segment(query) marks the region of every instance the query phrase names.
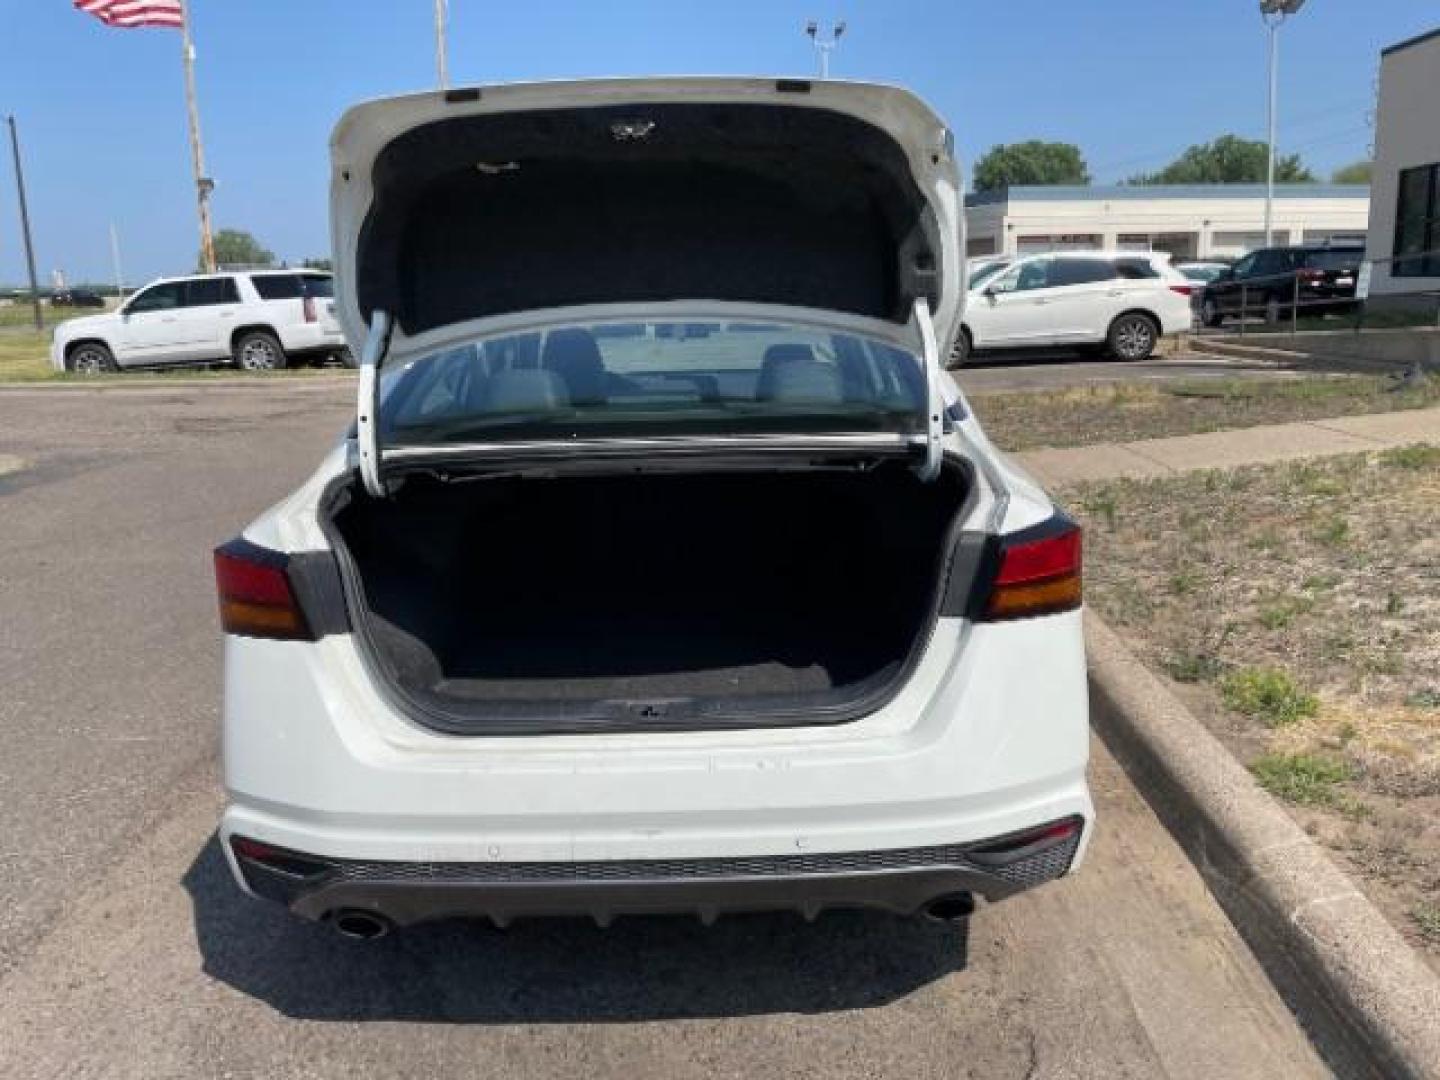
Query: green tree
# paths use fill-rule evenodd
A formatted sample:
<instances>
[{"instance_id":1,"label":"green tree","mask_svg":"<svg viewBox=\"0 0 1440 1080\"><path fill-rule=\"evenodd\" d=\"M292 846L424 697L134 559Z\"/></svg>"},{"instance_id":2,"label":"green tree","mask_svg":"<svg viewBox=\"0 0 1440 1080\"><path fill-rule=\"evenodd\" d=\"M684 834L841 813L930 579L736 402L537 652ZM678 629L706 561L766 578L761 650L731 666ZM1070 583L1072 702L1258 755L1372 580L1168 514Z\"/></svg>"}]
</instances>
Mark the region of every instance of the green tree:
<instances>
[{"instance_id":1,"label":"green tree","mask_svg":"<svg viewBox=\"0 0 1440 1080\"><path fill-rule=\"evenodd\" d=\"M275 255L267 249L249 232L233 229L222 229L212 237L217 266L243 265L270 266L275 264ZM197 268L204 270L203 253L197 260Z\"/></svg>"},{"instance_id":2,"label":"green tree","mask_svg":"<svg viewBox=\"0 0 1440 1080\"><path fill-rule=\"evenodd\" d=\"M1073 144L1031 140L1021 143L997 145L977 161L974 171L974 186L976 191L992 191L1015 185L1089 185L1090 179L1086 164L1079 148Z\"/></svg>"},{"instance_id":3,"label":"green tree","mask_svg":"<svg viewBox=\"0 0 1440 1080\"><path fill-rule=\"evenodd\" d=\"M1192 146L1173 162L1158 172L1130 177L1129 184L1239 183L1265 182L1267 169L1267 144L1262 141L1244 139L1229 133L1207 143ZM1286 183L1311 183L1316 178L1303 164L1298 155L1276 155L1275 181Z\"/></svg>"},{"instance_id":4,"label":"green tree","mask_svg":"<svg viewBox=\"0 0 1440 1080\"><path fill-rule=\"evenodd\" d=\"M331 258L306 258L301 264L303 268L328 272L333 271L333 264Z\"/></svg>"},{"instance_id":5,"label":"green tree","mask_svg":"<svg viewBox=\"0 0 1440 1080\"><path fill-rule=\"evenodd\" d=\"M1332 182L1338 184L1371 184L1373 162L1366 160L1352 163L1336 169L1332 175Z\"/></svg>"}]
</instances>

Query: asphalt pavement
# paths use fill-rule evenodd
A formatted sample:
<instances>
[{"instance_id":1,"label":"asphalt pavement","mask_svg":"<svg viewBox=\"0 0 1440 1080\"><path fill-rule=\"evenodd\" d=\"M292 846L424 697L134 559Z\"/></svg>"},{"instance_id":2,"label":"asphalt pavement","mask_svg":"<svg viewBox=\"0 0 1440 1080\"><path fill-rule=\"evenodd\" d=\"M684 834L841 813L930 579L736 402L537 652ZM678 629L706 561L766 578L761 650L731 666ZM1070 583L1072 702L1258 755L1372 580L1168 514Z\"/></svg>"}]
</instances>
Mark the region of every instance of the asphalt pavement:
<instances>
[{"instance_id":1,"label":"asphalt pavement","mask_svg":"<svg viewBox=\"0 0 1440 1080\"><path fill-rule=\"evenodd\" d=\"M0 476L0 911L0 1076L7 1077L723 1077L1304 1077L1325 1075L1307 1042L1194 870L1099 743L1091 775L1101 821L1087 864L1073 877L979 912L965 927L838 913L808 925L793 916L730 917L707 929L688 919L623 919L606 931L583 922L522 922L504 933L475 923L438 923L358 946L241 895L230 882L212 835L221 802L217 760L220 650L208 553L310 470L350 416L345 379L138 388L0 390L0 458L16 468Z\"/></svg>"}]
</instances>

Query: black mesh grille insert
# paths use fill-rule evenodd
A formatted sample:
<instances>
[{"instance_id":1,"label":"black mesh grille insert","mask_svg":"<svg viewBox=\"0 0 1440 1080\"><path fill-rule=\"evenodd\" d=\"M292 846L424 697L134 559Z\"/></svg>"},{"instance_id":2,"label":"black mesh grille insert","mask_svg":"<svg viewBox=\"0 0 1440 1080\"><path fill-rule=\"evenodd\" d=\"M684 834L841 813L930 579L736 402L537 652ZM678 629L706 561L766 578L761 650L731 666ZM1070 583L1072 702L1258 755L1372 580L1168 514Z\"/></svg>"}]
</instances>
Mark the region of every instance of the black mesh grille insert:
<instances>
[{"instance_id":1,"label":"black mesh grille insert","mask_svg":"<svg viewBox=\"0 0 1440 1080\"><path fill-rule=\"evenodd\" d=\"M591 861L575 862L394 862L348 861L335 864L336 876L353 881L399 880L505 884L510 883L648 881L801 876L953 868L973 870L1025 888L1064 875L1074 857L1081 836L1078 831L1063 842L1008 863L980 862L969 859L966 844L859 852L823 853L729 858Z\"/></svg>"}]
</instances>

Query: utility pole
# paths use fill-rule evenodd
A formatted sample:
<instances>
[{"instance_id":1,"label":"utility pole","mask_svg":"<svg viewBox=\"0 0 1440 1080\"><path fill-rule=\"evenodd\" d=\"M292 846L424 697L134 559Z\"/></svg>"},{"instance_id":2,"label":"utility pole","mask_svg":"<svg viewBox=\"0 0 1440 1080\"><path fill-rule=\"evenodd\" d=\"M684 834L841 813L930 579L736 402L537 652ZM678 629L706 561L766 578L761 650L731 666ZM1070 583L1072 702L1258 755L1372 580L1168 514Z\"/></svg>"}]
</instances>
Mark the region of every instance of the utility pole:
<instances>
[{"instance_id":1,"label":"utility pole","mask_svg":"<svg viewBox=\"0 0 1440 1080\"><path fill-rule=\"evenodd\" d=\"M8 120L18 195L23 238L26 254L28 276L33 310L34 323L36 331L42 331L44 327L43 315L38 287L33 246L20 148L15 117L11 115Z\"/></svg>"},{"instance_id":2,"label":"utility pole","mask_svg":"<svg viewBox=\"0 0 1440 1080\"><path fill-rule=\"evenodd\" d=\"M118 300L123 303L125 297L121 264L118 232L113 221L110 225L110 240L114 278Z\"/></svg>"},{"instance_id":3,"label":"utility pole","mask_svg":"<svg viewBox=\"0 0 1440 1080\"><path fill-rule=\"evenodd\" d=\"M842 21L835 23L832 27L827 38L821 36L818 21L812 20L807 23L805 30L817 49L819 65L819 74L821 79L829 79L830 56L846 29L846 23Z\"/></svg>"},{"instance_id":4,"label":"utility pole","mask_svg":"<svg viewBox=\"0 0 1440 1080\"><path fill-rule=\"evenodd\" d=\"M1260 0L1260 11L1268 32L1268 93L1267 116L1268 139L1266 194L1264 216L1265 246L1273 246L1273 213L1275 177L1278 79L1278 31L1283 22L1301 8L1306 0Z\"/></svg>"},{"instance_id":5,"label":"utility pole","mask_svg":"<svg viewBox=\"0 0 1440 1080\"><path fill-rule=\"evenodd\" d=\"M195 51L192 38L188 0L182 0L182 44L191 152L196 188L201 248L202 269L210 274L216 271L216 265L210 207L210 198L215 182L206 175L205 162L195 84Z\"/></svg>"},{"instance_id":6,"label":"utility pole","mask_svg":"<svg viewBox=\"0 0 1440 1080\"><path fill-rule=\"evenodd\" d=\"M435 43L438 87L442 90L447 89L449 85L446 31L448 0L435 0Z\"/></svg>"}]
</instances>

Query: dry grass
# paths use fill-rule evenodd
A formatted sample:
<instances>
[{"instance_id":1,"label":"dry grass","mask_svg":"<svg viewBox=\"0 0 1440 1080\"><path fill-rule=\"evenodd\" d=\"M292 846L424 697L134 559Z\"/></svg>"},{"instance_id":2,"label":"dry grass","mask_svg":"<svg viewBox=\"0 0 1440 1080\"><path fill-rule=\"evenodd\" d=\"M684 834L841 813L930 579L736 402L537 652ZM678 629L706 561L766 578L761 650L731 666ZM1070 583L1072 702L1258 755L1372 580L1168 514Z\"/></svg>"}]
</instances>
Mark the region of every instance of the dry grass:
<instances>
[{"instance_id":1,"label":"dry grass","mask_svg":"<svg viewBox=\"0 0 1440 1080\"><path fill-rule=\"evenodd\" d=\"M1097 385L1053 391L973 395L970 400L992 440L1004 449L1014 451L1046 447L1067 447L1233 429L1258 425L1418 408L1440 404L1440 378L1421 387L1396 391L1389 377L1347 375L1265 379L1219 379L1211 381Z\"/></svg>"},{"instance_id":2,"label":"dry grass","mask_svg":"<svg viewBox=\"0 0 1440 1080\"><path fill-rule=\"evenodd\" d=\"M27 298L22 302L0 304L0 328L16 328L33 330L33 309ZM47 330L63 317L68 317L52 309L48 303L42 303L42 317Z\"/></svg>"},{"instance_id":3,"label":"dry grass","mask_svg":"<svg viewBox=\"0 0 1440 1080\"><path fill-rule=\"evenodd\" d=\"M7 329L0 332L0 382L62 382L87 385L104 382L132 384L145 380L183 378L274 379L320 374L336 374L340 369L330 367L299 366L287 368L280 372L241 372L229 367L209 368L185 366L136 372L131 371L99 376L78 376L54 371L49 362L49 334L40 335L30 331Z\"/></svg>"},{"instance_id":4,"label":"dry grass","mask_svg":"<svg viewBox=\"0 0 1440 1080\"><path fill-rule=\"evenodd\" d=\"M52 378L56 375L50 367L48 357L49 337L32 331L8 329L0 333L0 381L29 381Z\"/></svg>"},{"instance_id":5,"label":"dry grass","mask_svg":"<svg viewBox=\"0 0 1440 1080\"><path fill-rule=\"evenodd\" d=\"M1156 668L1170 676L1193 709L1316 834L1347 857L1397 924L1440 965L1440 941L1423 934L1407 913L1440 905L1440 448L1423 446L1289 464L1192 474L1168 479L1080 485L1063 494L1087 526L1087 599Z\"/></svg>"}]
</instances>

